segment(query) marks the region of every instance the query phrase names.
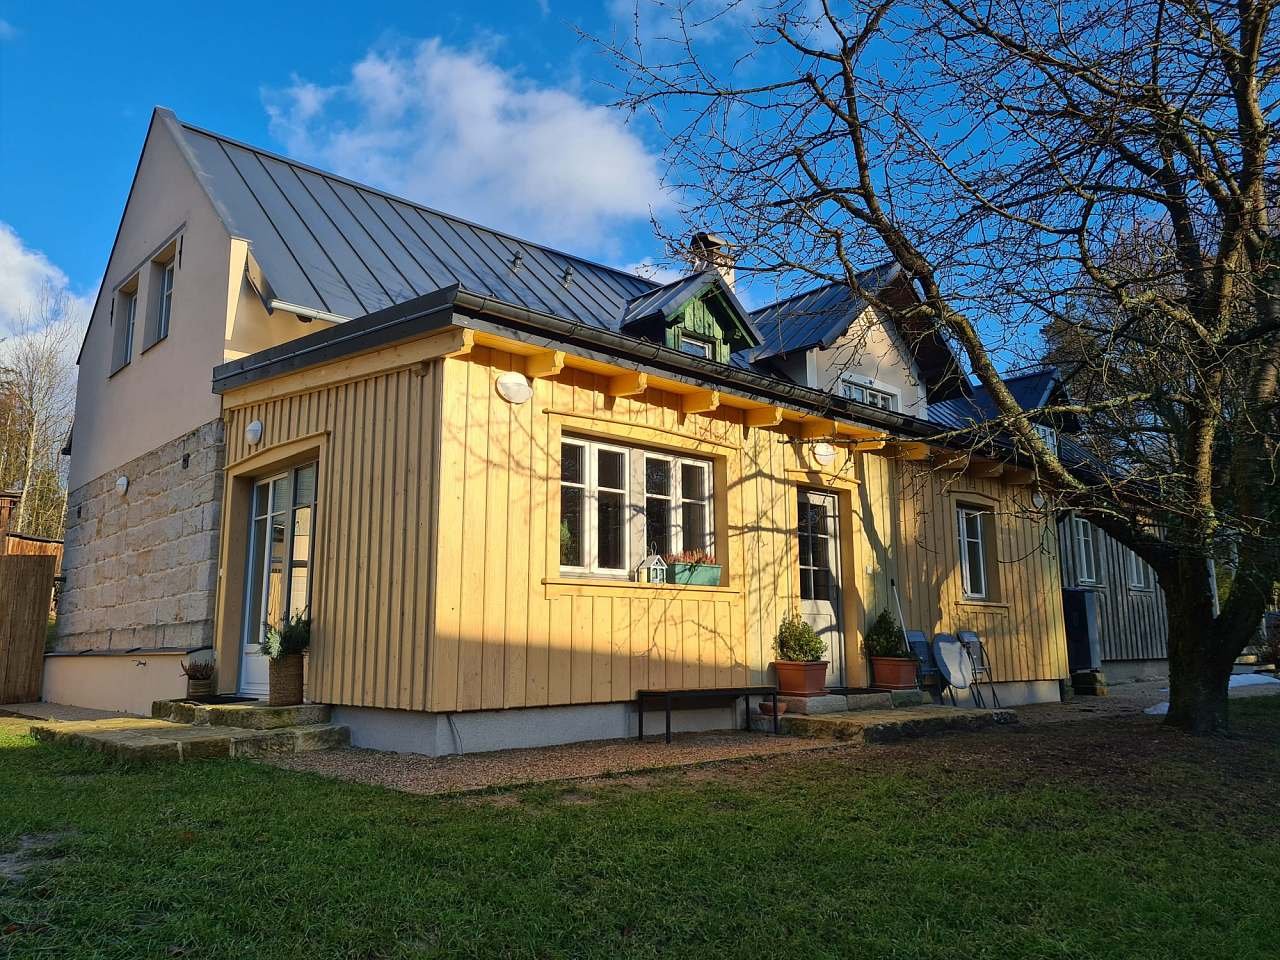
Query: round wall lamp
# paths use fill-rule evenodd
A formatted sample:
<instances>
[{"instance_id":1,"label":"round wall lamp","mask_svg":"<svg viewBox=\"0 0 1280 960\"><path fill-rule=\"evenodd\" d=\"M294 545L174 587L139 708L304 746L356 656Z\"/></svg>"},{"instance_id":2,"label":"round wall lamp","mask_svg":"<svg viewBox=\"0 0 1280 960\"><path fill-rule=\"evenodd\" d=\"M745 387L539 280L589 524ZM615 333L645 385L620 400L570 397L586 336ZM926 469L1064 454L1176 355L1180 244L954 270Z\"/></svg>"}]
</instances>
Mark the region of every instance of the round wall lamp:
<instances>
[{"instance_id":1,"label":"round wall lamp","mask_svg":"<svg viewBox=\"0 0 1280 960\"><path fill-rule=\"evenodd\" d=\"M118 494L122 496L126 494L129 487L129 480L127 476L122 475L117 478L115 484L115 488Z\"/></svg>"},{"instance_id":2,"label":"round wall lamp","mask_svg":"<svg viewBox=\"0 0 1280 960\"><path fill-rule=\"evenodd\" d=\"M244 434L246 442L251 446L260 442L263 431L263 423L259 420L254 420L245 426Z\"/></svg>"},{"instance_id":3,"label":"round wall lamp","mask_svg":"<svg viewBox=\"0 0 1280 960\"><path fill-rule=\"evenodd\" d=\"M496 378L495 384L498 394L507 402L517 405L525 403L532 397L533 389L526 377L519 372L509 371L502 374Z\"/></svg>"},{"instance_id":4,"label":"round wall lamp","mask_svg":"<svg viewBox=\"0 0 1280 960\"><path fill-rule=\"evenodd\" d=\"M1031 502L1034 508L1038 510L1043 510L1047 503L1047 498L1038 490L1033 493Z\"/></svg>"},{"instance_id":5,"label":"round wall lamp","mask_svg":"<svg viewBox=\"0 0 1280 960\"><path fill-rule=\"evenodd\" d=\"M824 466L829 466L836 461L837 451L833 444L824 441L815 444L812 448L812 454L815 460Z\"/></svg>"}]
</instances>

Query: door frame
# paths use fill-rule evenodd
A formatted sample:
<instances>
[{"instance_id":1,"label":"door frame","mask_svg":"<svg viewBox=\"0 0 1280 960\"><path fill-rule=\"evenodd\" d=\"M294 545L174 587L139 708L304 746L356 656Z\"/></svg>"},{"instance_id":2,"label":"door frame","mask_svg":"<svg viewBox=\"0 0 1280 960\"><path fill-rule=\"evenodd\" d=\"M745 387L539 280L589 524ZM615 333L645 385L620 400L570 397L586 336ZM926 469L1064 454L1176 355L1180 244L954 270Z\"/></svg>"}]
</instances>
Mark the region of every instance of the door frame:
<instances>
[{"instance_id":1,"label":"door frame","mask_svg":"<svg viewBox=\"0 0 1280 960\"><path fill-rule=\"evenodd\" d=\"M796 520L793 534L796 552L796 595L799 606L811 602L826 603L830 605L835 622L834 632L829 641L833 657L832 669L834 685L842 687L848 686L849 671L847 590L848 570L845 560L847 551L844 500L839 491L798 484L795 488ZM799 511L802 500L811 496L829 504L828 523L828 563L836 595L826 601L806 601L801 597L799 551Z\"/></svg>"},{"instance_id":2,"label":"door frame","mask_svg":"<svg viewBox=\"0 0 1280 960\"><path fill-rule=\"evenodd\" d=\"M317 515L323 508L323 498L327 496L328 448L329 433L325 431L268 447L225 467L221 517L220 522L219 575L214 623L214 637L217 689L220 694L233 695L240 689L240 657L243 632L245 568L248 555L248 515L252 508L252 494L257 478L277 474L310 461L317 463ZM313 521L311 578L322 577L325 552L326 525Z\"/></svg>"}]
</instances>

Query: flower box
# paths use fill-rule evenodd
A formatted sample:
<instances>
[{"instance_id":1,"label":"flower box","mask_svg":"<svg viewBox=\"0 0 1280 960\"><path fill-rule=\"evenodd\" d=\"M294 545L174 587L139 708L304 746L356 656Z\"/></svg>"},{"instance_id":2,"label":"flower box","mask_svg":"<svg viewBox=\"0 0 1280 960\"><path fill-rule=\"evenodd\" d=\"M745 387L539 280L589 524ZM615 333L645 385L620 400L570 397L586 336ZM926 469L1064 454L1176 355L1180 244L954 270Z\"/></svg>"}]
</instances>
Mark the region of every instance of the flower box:
<instances>
[{"instance_id":1,"label":"flower box","mask_svg":"<svg viewBox=\"0 0 1280 960\"><path fill-rule=\"evenodd\" d=\"M682 563L674 562L669 564L667 571L667 581L674 584L685 585L719 586L721 582L721 565L706 563Z\"/></svg>"}]
</instances>

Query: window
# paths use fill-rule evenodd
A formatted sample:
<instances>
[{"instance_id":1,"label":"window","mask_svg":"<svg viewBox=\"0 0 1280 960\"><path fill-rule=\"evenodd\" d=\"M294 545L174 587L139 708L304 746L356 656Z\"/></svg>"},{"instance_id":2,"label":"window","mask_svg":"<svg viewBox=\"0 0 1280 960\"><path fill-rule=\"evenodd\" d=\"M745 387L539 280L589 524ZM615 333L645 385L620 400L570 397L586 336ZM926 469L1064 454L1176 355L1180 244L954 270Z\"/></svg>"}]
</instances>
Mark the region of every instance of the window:
<instances>
[{"instance_id":1,"label":"window","mask_svg":"<svg viewBox=\"0 0 1280 960\"><path fill-rule=\"evenodd\" d=\"M992 564L995 558L993 546L994 518L990 510L975 506L962 505L957 507L958 531L963 593L966 599L990 600L996 598L993 587Z\"/></svg>"},{"instance_id":2,"label":"window","mask_svg":"<svg viewBox=\"0 0 1280 960\"><path fill-rule=\"evenodd\" d=\"M1072 518L1076 551L1077 578L1080 582L1097 583L1099 576L1099 568L1097 544L1093 525L1083 518L1074 515Z\"/></svg>"},{"instance_id":3,"label":"window","mask_svg":"<svg viewBox=\"0 0 1280 960\"><path fill-rule=\"evenodd\" d=\"M890 411L897 410L897 399L896 394L859 383L848 377L841 379L841 392L843 396L849 399Z\"/></svg>"},{"instance_id":4,"label":"window","mask_svg":"<svg viewBox=\"0 0 1280 960\"><path fill-rule=\"evenodd\" d=\"M679 335L679 350L684 353L708 359L714 359L713 343L708 339L681 331Z\"/></svg>"},{"instance_id":5,"label":"window","mask_svg":"<svg viewBox=\"0 0 1280 960\"><path fill-rule=\"evenodd\" d=\"M1154 589L1154 570L1134 552L1130 549L1127 554L1129 584L1132 589L1147 591Z\"/></svg>"},{"instance_id":6,"label":"window","mask_svg":"<svg viewBox=\"0 0 1280 960\"><path fill-rule=\"evenodd\" d=\"M113 353L110 373L114 374L130 363L132 357L137 314L139 288L138 277L134 276L122 286L117 294L112 313L113 337Z\"/></svg>"},{"instance_id":7,"label":"window","mask_svg":"<svg viewBox=\"0 0 1280 960\"><path fill-rule=\"evenodd\" d=\"M833 567L833 519L828 504L824 499L802 495L798 503L798 536L800 587L800 599L805 600L830 601L834 600Z\"/></svg>"},{"instance_id":8,"label":"window","mask_svg":"<svg viewBox=\"0 0 1280 960\"><path fill-rule=\"evenodd\" d=\"M167 337L169 332L172 303L175 263L172 259L167 263L159 266L158 274L157 303L153 335L149 339L148 346Z\"/></svg>"},{"instance_id":9,"label":"window","mask_svg":"<svg viewBox=\"0 0 1280 960\"><path fill-rule=\"evenodd\" d=\"M712 474L710 462L565 436L561 450L561 494L560 565L564 572L622 576L650 554L668 555L691 549L712 550L714 538Z\"/></svg>"},{"instance_id":10,"label":"window","mask_svg":"<svg viewBox=\"0 0 1280 960\"><path fill-rule=\"evenodd\" d=\"M1049 448L1056 454L1058 450L1057 431L1053 427L1042 424L1033 424L1036 431L1041 437Z\"/></svg>"}]
</instances>

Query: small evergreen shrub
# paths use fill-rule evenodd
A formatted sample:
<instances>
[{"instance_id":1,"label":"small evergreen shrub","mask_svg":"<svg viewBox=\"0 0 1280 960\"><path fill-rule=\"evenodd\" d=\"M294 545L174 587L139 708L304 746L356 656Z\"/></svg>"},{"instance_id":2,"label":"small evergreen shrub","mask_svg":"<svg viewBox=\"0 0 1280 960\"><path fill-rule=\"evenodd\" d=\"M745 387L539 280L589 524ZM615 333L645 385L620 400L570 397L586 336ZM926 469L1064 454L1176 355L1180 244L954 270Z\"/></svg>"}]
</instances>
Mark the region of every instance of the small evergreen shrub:
<instances>
[{"instance_id":1,"label":"small evergreen shrub","mask_svg":"<svg viewBox=\"0 0 1280 960\"><path fill-rule=\"evenodd\" d=\"M826 651L826 644L798 612L793 611L782 619L774 643L774 650L781 661L811 662L823 661Z\"/></svg>"},{"instance_id":2,"label":"small evergreen shrub","mask_svg":"<svg viewBox=\"0 0 1280 960\"><path fill-rule=\"evenodd\" d=\"M277 660L286 656L303 653L309 648L310 638L310 618L305 612L298 612L286 620L278 627L268 624L265 640L261 645L261 653L270 659Z\"/></svg>"},{"instance_id":3,"label":"small evergreen shrub","mask_svg":"<svg viewBox=\"0 0 1280 960\"><path fill-rule=\"evenodd\" d=\"M876 618L866 632L864 639L864 649L868 657L905 657L909 656L902 632L896 619L890 611L885 608Z\"/></svg>"}]
</instances>

